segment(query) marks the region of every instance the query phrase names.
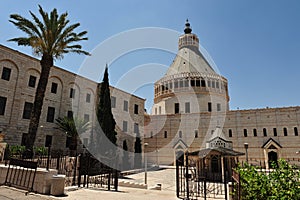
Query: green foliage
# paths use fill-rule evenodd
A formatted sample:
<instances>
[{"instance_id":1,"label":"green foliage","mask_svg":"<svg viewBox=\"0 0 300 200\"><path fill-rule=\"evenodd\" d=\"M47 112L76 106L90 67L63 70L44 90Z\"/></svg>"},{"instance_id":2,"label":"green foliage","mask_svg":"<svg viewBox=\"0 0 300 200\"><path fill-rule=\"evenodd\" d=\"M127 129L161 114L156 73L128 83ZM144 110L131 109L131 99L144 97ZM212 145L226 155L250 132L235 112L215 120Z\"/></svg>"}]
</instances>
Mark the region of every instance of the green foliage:
<instances>
[{"instance_id":1,"label":"green foliage","mask_svg":"<svg viewBox=\"0 0 300 200\"><path fill-rule=\"evenodd\" d=\"M277 166L274 162L273 167L274 169L267 173L262 171L258 168L247 164L247 162L244 166L240 166L236 169L240 174L241 185L242 191L242 196L241 194L243 200L279 200L277 199L283 200L300 199L300 172L284 160L279 160Z\"/></svg>"},{"instance_id":2,"label":"green foliage","mask_svg":"<svg viewBox=\"0 0 300 200\"><path fill-rule=\"evenodd\" d=\"M25 146L17 145L11 145L10 148L10 153L13 157L14 154L14 156L16 155L20 155L20 156L24 153L26 149Z\"/></svg>"},{"instance_id":3,"label":"green foliage","mask_svg":"<svg viewBox=\"0 0 300 200\"><path fill-rule=\"evenodd\" d=\"M46 147L34 147L33 150L34 148L35 155L40 156L46 156L48 153L48 149L47 151Z\"/></svg>"}]
</instances>

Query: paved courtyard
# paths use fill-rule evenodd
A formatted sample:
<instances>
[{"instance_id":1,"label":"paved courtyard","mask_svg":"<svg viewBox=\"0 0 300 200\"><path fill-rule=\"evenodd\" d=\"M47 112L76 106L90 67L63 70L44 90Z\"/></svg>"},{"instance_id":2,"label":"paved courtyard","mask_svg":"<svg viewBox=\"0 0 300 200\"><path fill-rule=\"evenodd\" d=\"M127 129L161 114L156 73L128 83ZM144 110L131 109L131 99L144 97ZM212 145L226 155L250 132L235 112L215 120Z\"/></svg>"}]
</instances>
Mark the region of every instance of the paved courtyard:
<instances>
[{"instance_id":1,"label":"paved courtyard","mask_svg":"<svg viewBox=\"0 0 300 200\"><path fill-rule=\"evenodd\" d=\"M94 199L99 199L100 196L101 199L114 200L155 200L159 199L170 200L177 200L176 196L175 187L175 169L165 169L156 171L152 171L148 172L148 188L153 188L157 183L162 184L162 191L154 190L138 189L134 188L124 187L119 187L119 192L111 192L103 190L96 188L66 188L66 197L56 197L31 193L26 196L25 191L12 188L5 186L0 187L0 200L37 200L71 200ZM144 173L137 173L139 174L129 175L126 180L138 183L144 183Z\"/></svg>"}]
</instances>

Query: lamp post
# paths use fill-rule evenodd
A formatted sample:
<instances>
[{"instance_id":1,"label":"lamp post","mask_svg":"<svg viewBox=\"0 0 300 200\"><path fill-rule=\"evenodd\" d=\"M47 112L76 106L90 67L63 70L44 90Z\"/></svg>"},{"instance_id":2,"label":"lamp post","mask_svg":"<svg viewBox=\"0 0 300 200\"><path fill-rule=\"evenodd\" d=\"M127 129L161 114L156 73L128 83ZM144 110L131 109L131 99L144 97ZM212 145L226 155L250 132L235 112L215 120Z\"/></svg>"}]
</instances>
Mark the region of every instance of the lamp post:
<instances>
[{"instance_id":1,"label":"lamp post","mask_svg":"<svg viewBox=\"0 0 300 200\"><path fill-rule=\"evenodd\" d=\"M146 149L149 144L148 143L144 143L144 155L145 163L144 161L145 167L145 183L147 186L147 156Z\"/></svg>"},{"instance_id":2,"label":"lamp post","mask_svg":"<svg viewBox=\"0 0 300 200\"><path fill-rule=\"evenodd\" d=\"M248 143L244 143L244 145L246 156L246 161L248 164L248 150L249 144Z\"/></svg>"}]
</instances>

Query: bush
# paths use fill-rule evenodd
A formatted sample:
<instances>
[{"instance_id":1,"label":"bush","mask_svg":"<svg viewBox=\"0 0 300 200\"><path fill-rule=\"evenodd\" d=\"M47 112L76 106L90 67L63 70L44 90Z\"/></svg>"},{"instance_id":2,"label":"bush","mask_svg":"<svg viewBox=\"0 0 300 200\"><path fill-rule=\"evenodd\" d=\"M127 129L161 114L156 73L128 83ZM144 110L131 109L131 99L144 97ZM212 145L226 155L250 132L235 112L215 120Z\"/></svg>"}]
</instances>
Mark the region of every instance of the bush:
<instances>
[{"instance_id":1,"label":"bush","mask_svg":"<svg viewBox=\"0 0 300 200\"><path fill-rule=\"evenodd\" d=\"M278 163L273 165L274 169L268 173L264 172L260 172L257 167L252 166L246 163L244 166L240 166L236 169L240 174L241 187L242 191L242 199L249 200L276 200L278 199L283 200L300 199L300 174L299 170L290 165L284 160L279 160Z\"/></svg>"}]
</instances>

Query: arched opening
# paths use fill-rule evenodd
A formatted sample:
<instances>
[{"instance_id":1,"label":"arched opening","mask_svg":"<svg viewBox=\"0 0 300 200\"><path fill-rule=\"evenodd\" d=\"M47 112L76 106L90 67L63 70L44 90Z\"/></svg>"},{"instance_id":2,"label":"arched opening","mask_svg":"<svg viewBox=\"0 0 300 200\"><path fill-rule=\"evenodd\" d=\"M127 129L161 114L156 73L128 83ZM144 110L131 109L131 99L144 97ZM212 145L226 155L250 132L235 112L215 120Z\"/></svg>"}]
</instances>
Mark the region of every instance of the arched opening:
<instances>
[{"instance_id":1,"label":"arched opening","mask_svg":"<svg viewBox=\"0 0 300 200\"><path fill-rule=\"evenodd\" d=\"M274 165L274 163L277 167L278 161L278 156L277 152L273 151L270 151L268 154L268 160L269 166L271 169Z\"/></svg>"}]
</instances>

